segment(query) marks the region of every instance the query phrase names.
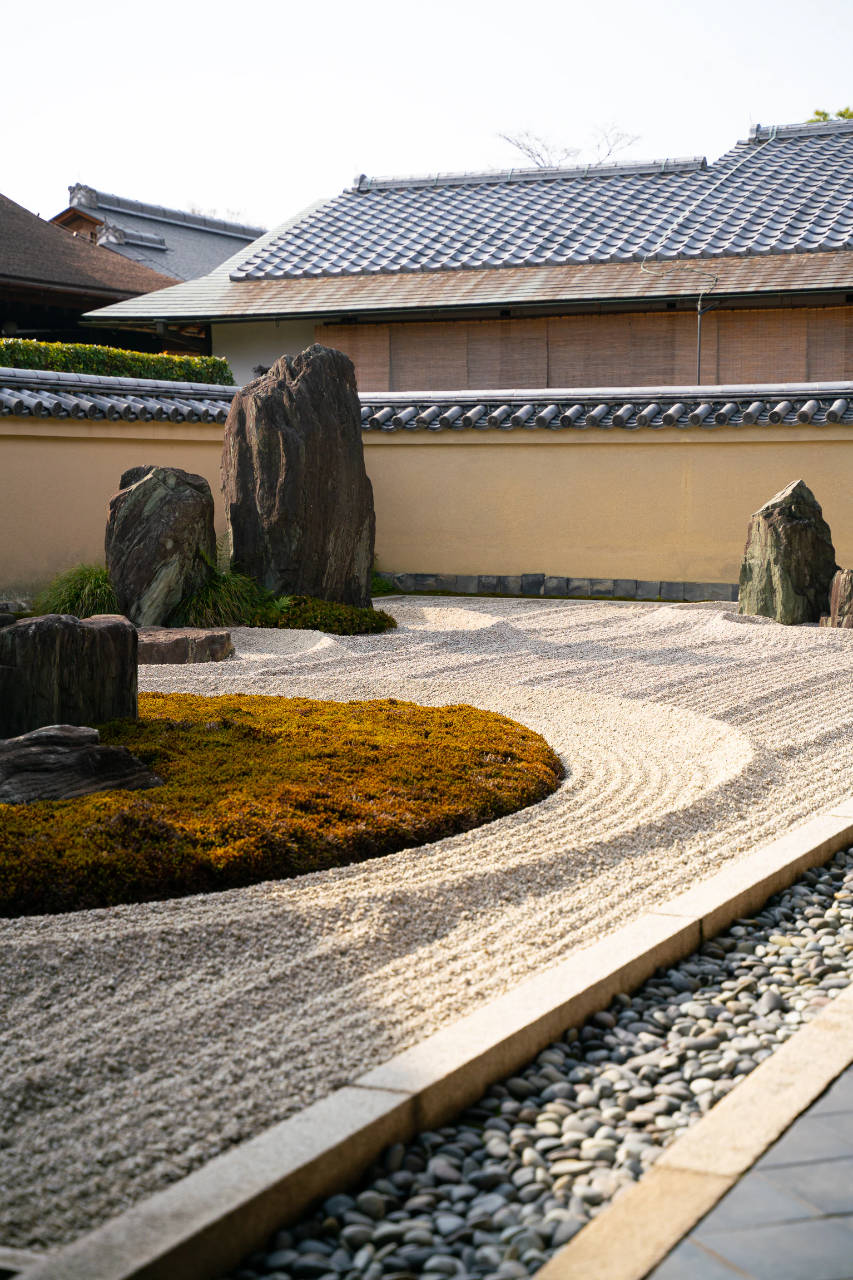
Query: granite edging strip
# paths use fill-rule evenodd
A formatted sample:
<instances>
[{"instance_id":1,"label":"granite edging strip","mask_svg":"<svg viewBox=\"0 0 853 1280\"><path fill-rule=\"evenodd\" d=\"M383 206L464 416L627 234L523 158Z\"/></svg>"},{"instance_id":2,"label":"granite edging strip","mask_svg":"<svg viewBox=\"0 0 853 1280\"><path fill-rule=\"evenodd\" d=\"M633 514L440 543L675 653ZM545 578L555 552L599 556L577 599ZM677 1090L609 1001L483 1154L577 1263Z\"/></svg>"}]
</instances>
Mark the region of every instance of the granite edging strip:
<instances>
[{"instance_id":1,"label":"granite edging strip","mask_svg":"<svg viewBox=\"0 0 853 1280\"><path fill-rule=\"evenodd\" d=\"M316 1103L239 1146L24 1271L19 1280L177 1280L216 1280L283 1224L296 1218L311 1204L353 1182L391 1142L407 1140L423 1128L439 1124L477 1098L490 1085L524 1064L565 1030L606 1006L617 992L636 988L660 966L672 964L697 950L701 942L780 889L853 841L852 799L818 815L706 881L445 1028ZM563 1250L542 1269L553 1280L567 1280L569 1273L551 1271L566 1254ZM719 1183L715 1201L731 1183Z\"/></svg>"}]
</instances>

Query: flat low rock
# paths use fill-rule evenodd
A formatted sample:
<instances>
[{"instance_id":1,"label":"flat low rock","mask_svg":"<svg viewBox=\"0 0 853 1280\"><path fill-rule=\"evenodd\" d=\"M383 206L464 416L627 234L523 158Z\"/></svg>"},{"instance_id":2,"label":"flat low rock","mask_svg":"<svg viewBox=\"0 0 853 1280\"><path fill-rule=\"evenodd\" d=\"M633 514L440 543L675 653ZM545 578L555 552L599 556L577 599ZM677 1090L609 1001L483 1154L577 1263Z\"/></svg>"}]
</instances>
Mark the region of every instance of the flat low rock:
<instances>
[{"instance_id":1,"label":"flat low rock","mask_svg":"<svg viewBox=\"0 0 853 1280\"><path fill-rule=\"evenodd\" d=\"M27 804L42 800L63 800L115 789L145 789L162 785L162 780L155 775L125 747L100 745L98 730L89 726L55 725L43 727L29 733L0 741L0 804Z\"/></svg>"},{"instance_id":2,"label":"flat low rock","mask_svg":"<svg viewBox=\"0 0 853 1280\"><path fill-rule=\"evenodd\" d=\"M215 662L230 658L235 650L228 630L214 630L198 628L164 628L155 627L138 629L138 663L152 665Z\"/></svg>"},{"instance_id":3,"label":"flat low rock","mask_svg":"<svg viewBox=\"0 0 853 1280\"><path fill-rule=\"evenodd\" d=\"M122 615L100 615L82 620L70 615L50 614L21 620L0 629L0 740L55 724L88 725L137 716L137 636L135 627Z\"/></svg>"}]
</instances>

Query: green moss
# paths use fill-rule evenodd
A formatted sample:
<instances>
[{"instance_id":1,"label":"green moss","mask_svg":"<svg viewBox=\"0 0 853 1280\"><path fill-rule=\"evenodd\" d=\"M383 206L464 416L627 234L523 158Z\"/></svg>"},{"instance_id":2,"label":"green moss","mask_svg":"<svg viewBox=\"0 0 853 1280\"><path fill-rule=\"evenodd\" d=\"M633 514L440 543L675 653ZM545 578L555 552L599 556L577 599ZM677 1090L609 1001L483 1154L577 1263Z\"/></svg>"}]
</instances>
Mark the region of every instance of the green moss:
<instances>
[{"instance_id":1,"label":"green moss","mask_svg":"<svg viewBox=\"0 0 853 1280\"><path fill-rule=\"evenodd\" d=\"M141 694L138 722L114 722L102 727L102 742L125 745L164 779L164 786L140 792L116 791L66 801L0 806L0 916L19 916L154 900L231 888L357 862L463 831L541 800L555 789L564 770L541 736L507 718L466 706L428 708L393 700L341 703L254 696L211 697Z\"/></svg>"},{"instance_id":2,"label":"green moss","mask_svg":"<svg viewBox=\"0 0 853 1280\"><path fill-rule=\"evenodd\" d=\"M120 612L114 591L106 569L96 565L78 565L55 578L37 597L33 605L33 613L37 615L52 613L73 615L78 618L86 618L99 614L112 614Z\"/></svg>"}]
</instances>

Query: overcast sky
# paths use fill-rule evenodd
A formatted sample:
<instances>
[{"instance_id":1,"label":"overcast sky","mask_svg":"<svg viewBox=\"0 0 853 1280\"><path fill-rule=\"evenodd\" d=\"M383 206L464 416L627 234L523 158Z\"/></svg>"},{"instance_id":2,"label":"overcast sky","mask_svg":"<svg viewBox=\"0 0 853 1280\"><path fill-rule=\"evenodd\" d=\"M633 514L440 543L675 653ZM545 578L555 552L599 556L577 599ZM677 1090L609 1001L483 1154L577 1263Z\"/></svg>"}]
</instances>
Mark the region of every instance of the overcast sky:
<instances>
[{"instance_id":1,"label":"overcast sky","mask_svg":"<svg viewBox=\"0 0 853 1280\"><path fill-rule=\"evenodd\" d=\"M430 0L417 4L379 0L155 0L84 8L56 0L0 1L4 115L0 192L46 218L67 206L67 185L78 181L131 198L273 226L316 199L338 193L361 172L376 176L507 167L525 163L497 134L530 130L590 156L596 130L609 125L640 137L623 159L706 154L710 161L748 134L750 125L802 121L818 106L834 111L852 103L853 2L847 0L586 0L583 4L537 0Z\"/></svg>"}]
</instances>

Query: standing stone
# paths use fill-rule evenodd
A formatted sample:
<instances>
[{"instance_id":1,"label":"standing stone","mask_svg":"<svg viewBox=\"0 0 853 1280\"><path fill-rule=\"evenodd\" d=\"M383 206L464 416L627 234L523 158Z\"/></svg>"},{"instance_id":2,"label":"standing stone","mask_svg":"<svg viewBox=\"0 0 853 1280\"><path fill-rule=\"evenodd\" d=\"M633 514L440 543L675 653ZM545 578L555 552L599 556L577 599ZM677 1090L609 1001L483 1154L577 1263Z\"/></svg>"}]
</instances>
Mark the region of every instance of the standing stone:
<instances>
[{"instance_id":1,"label":"standing stone","mask_svg":"<svg viewBox=\"0 0 853 1280\"><path fill-rule=\"evenodd\" d=\"M226 424L221 473L234 567L256 579L276 595L305 595L362 606L369 605L375 529L372 487L365 471L360 410L353 365L346 355L316 344L295 357L282 356L265 375L246 385L234 398Z\"/></svg>"},{"instance_id":2,"label":"standing stone","mask_svg":"<svg viewBox=\"0 0 853 1280\"><path fill-rule=\"evenodd\" d=\"M180 603L198 591L212 575L216 552L213 497L206 479L176 468L146 466L129 469L122 475L119 492L111 499L105 541L106 565L120 608L136 626L156 626L167 622Z\"/></svg>"},{"instance_id":3,"label":"standing stone","mask_svg":"<svg viewBox=\"0 0 853 1280\"><path fill-rule=\"evenodd\" d=\"M840 569L833 578L831 583L829 601L829 616L821 619L821 625L836 628L853 628L853 570Z\"/></svg>"},{"instance_id":4,"label":"standing stone","mask_svg":"<svg viewBox=\"0 0 853 1280\"><path fill-rule=\"evenodd\" d=\"M121 615L100 615L82 620L69 615L51 614L19 621L0 630L0 739L20 735L41 727L60 724L90 726L117 718L137 718L137 635L135 627Z\"/></svg>"},{"instance_id":5,"label":"standing stone","mask_svg":"<svg viewBox=\"0 0 853 1280\"><path fill-rule=\"evenodd\" d=\"M812 493L802 480L797 480L773 497L754 514L750 522L740 576L738 604L738 613L765 616L786 624L817 623L828 610L830 585L837 568L830 530L823 518L820 506Z\"/></svg>"}]
</instances>

